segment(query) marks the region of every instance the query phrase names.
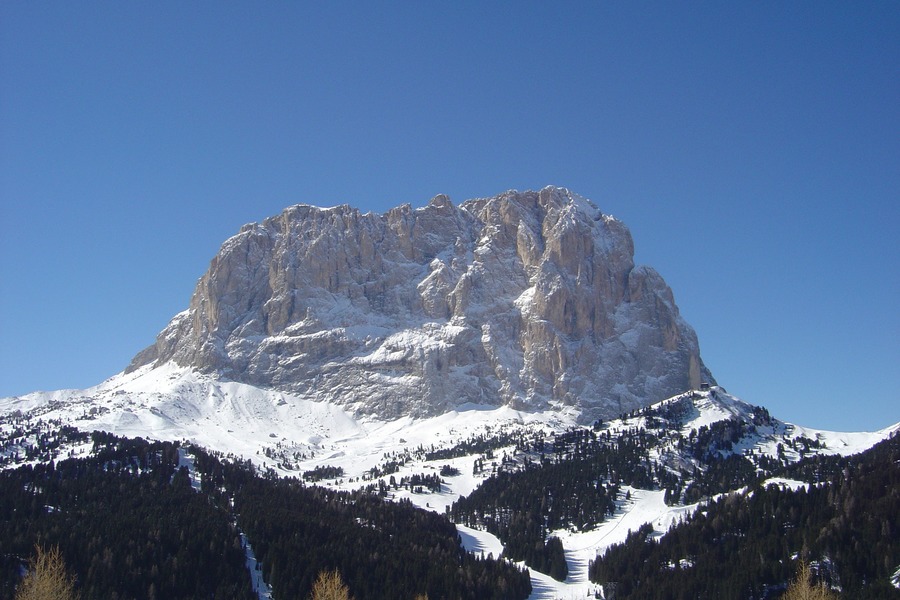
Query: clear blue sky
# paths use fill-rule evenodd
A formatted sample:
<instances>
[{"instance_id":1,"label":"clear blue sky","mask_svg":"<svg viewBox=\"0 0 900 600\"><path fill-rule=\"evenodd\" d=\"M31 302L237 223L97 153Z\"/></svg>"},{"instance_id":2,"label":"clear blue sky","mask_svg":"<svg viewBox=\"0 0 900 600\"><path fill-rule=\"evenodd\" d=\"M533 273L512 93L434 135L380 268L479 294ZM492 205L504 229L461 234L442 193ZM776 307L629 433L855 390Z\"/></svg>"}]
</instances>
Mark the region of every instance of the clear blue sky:
<instances>
[{"instance_id":1,"label":"clear blue sky","mask_svg":"<svg viewBox=\"0 0 900 600\"><path fill-rule=\"evenodd\" d=\"M88 387L121 370L189 300L192 289L222 242L241 227L296 203L347 204L379 212L407 201L417 207L439 192L459 202L512 189L562 185L587 197L631 227L639 263L655 266L671 285L683 315L698 331L703 358L726 389L786 420L827 429L878 429L900 420L900 60L900 5L896 2L405 2L7 2L0 7L0 396L67 387Z\"/></svg>"}]
</instances>

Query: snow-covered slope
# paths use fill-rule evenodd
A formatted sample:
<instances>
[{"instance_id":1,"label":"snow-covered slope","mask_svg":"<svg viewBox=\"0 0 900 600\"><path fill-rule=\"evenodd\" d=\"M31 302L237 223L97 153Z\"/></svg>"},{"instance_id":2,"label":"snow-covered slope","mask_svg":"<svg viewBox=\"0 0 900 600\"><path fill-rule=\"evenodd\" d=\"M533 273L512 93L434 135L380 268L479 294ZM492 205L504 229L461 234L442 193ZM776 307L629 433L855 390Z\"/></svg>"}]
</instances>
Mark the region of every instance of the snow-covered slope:
<instances>
[{"instance_id":1,"label":"snow-covered slope","mask_svg":"<svg viewBox=\"0 0 900 600\"><path fill-rule=\"evenodd\" d=\"M299 476L318 467L341 468L342 475L319 483L340 489L353 489L384 481L391 499L407 498L423 508L442 512L460 497L472 493L496 468L515 468L516 447L495 445L489 450L459 451L468 440L503 439L504 433L530 435L560 433L577 426L578 411L524 412L505 406L464 405L436 417L381 420L371 417L355 418L338 405L313 402L284 393L233 382L223 382L171 364L160 368L143 368L126 375L118 375L91 389L29 394L22 397L0 399L0 456L11 466L13 456L23 457L25 448L36 442L37 431L53 429L54 424L70 424L87 431L98 429L122 435L190 441L224 453L242 457L286 475ZM766 410L752 406L715 387L709 391L684 393L627 417L602 423L600 431L616 436L646 428L674 426L684 437L730 419L756 424L727 451L736 453L786 457L790 461L812 453L849 454L864 450L900 430L900 424L874 433L847 433L820 431L784 423L768 416ZM563 541L570 574L564 583L533 572L534 598L584 597L596 589L587 579L587 562L613 543L618 543L644 523L651 523L659 536L697 504L667 506L663 490L644 490L623 486L614 515L591 531L560 530L553 533ZM461 529L463 543L473 551L498 554L503 546L495 537L483 531ZM446 467L456 474L442 476L440 491L388 485L414 475L436 475ZM677 449L663 437L651 456L670 465ZM475 461L487 458L487 468L476 474ZM68 449L61 447L57 454L64 457Z\"/></svg>"},{"instance_id":2,"label":"snow-covered slope","mask_svg":"<svg viewBox=\"0 0 900 600\"><path fill-rule=\"evenodd\" d=\"M299 468L312 468L321 464L344 466L349 475L357 476L383 462L385 454L419 446L449 446L474 434L495 431L506 425L536 424L543 427L561 428L575 424L575 414L555 413L529 413L505 407L466 405L442 415L425 419L402 418L386 421L367 417L356 419L339 406L324 402L314 402L283 393L234 382L223 382L182 367L168 365L161 368L143 368L129 374L118 375L93 388L32 394L0 399L0 416L6 431L12 430L12 423L53 422L72 425L85 431L100 430L128 436L170 440L188 440L205 447L252 460L262 467L271 467L289 474L296 470L279 467L288 461Z\"/></svg>"}]
</instances>

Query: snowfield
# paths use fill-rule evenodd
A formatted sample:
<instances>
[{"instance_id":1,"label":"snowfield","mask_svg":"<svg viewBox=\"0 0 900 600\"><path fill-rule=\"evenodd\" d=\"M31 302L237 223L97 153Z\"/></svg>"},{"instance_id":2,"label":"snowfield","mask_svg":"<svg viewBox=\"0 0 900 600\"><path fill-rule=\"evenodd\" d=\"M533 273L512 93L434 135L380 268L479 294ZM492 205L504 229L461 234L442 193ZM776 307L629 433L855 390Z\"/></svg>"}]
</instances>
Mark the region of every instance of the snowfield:
<instances>
[{"instance_id":1,"label":"snowfield","mask_svg":"<svg viewBox=\"0 0 900 600\"><path fill-rule=\"evenodd\" d=\"M496 469L504 454L513 455L514 447L496 449L478 474L474 467L482 453L437 460L425 461L425 452L450 448L479 434L490 438L502 432L528 431L561 432L576 425L576 412L524 412L505 407L468 405L436 417L418 420L406 417L387 422L369 418L358 419L339 406L233 382L226 382L169 364L155 369L145 367L132 373L117 375L93 388L29 394L0 400L0 433L10 434L13 417L62 422L86 431L101 430L125 436L188 441L244 459L287 476L301 477L303 472L326 466L342 469L343 475L319 483L335 489L351 490L384 481L390 499L408 499L421 508L444 513L455 500L472 492ZM559 582L532 570L533 599L548 600L593 597L601 588L588 580L588 563L612 544L624 542L629 533L650 522L657 536L663 536L672 526L697 509L698 505L666 506L663 492L623 486L613 516L592 531L580 532L564 529L553 532L563 543L569 570L567 581ZM774 421L740 443L734 451L776 454L782 441L801 437L821 443L817 452L844 455L860 452L900 430L900 424L872 433L847 433L820 431ZM685 433L730 417L750 417L755 408L719 390L679 396L670 401L692 398L682 425ZM504 547L494 535L458 525L462 545L471 552L500 556ZM389 484L411 475L438 475L442 467L454 468L459 474L443 476L440 492L416 491ZM642 418L607 423L612 432L643 426ZM192 485L199 490L191 456L183 452L179 460L193 474ZM799 481L773 479L766 482L794 489L809 484ZM252 549L244 539L248 568L256 574ZM254 582L261 599L271 595L261 580ZM79 456L89 451L90 443L67 449ZM372 473L391 462L396 470L377 476Z\"/></svg>"}]
</instances>

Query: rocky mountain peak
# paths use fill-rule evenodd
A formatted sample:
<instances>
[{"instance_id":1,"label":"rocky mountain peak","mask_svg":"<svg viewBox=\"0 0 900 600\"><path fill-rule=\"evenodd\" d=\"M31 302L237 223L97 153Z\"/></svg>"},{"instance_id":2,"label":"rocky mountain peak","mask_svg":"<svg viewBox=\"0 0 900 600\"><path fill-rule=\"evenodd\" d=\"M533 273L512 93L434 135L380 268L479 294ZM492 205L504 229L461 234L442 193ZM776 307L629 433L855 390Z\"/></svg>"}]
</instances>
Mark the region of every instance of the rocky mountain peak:
<instances>
[{"instance_id":1,"label":"rocky mountain peak","mask_svg":"<svg viewBox=\"0 0 900 600\"><path fill-rule=\"evenodd\" d=\"M324 208L299 204L259 223L247 225L225 243L197 284L188 309L174 318L151 347L137 355L129 369L171 361L222 377L345 405L354 412L385 417L435 415L468 403L535 409L554 407L580 412L584 420L611 416L673 395L712 379L700 358L696 334L680 317L671 291L654 269L633 266L633 241L625 225L565 188L548 187L538 191L509 191L491 198L471 199L456 207L445 194L436 196L424 207L413 209L408 203L381 214L365 213L346 205Z\"/></svg>"}]
</instances>

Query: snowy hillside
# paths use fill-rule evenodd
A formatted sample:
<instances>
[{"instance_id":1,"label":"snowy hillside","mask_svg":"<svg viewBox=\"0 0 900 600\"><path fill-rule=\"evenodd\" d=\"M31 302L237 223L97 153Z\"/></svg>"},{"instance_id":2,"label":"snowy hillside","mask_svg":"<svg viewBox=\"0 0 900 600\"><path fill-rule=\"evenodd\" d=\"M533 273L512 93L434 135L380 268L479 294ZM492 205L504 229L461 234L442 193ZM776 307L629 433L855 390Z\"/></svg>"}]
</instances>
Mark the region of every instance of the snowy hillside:
<instances>
[{"instance_id":1,"label":"snowy hillside","mask_svg":"<svg viewBox=\"0 0 900 600\"><path fill-rule=\"evenodd\" d=\"M900 424L871 434L819 431L785 423L717 388L683 394L618 419L585 428L577 425L577 413L516 411L511 408L466 405L442 415L424 419L402 418L390 421L354 418L339 406L303 400L284 393L232 382L224 382L170 365L114 377L93 389L54 392L0 399L0 458L6 467L87 450L60 445L51 456L28 455L40 437L67 423L83 431L102 430L120 435L165 440L188 440L201 446L246 459L282 475L315 477L319 485L346 490L379 485L390 499L410 499L416 506L443 513L498 471L515 471L538 459L537 443L557 445L574 431L584 431L602 442L651 433L655 442L647 447L647 458L673 474L701 467L715 455L741 455L759 463L768 459L790 462L814 454L852 454L866 449L900 430ZM563 583L532 570L533 598L583 597L597 589L587 578L588 563L603 550L649 522L659 536L686 514L692 513L704 501L685 501L692 489L687 481L676 488L684 501L667 501L668 485L661 478L645 490L622 481L615 499L615 510L597 527L586 530L569 527L549 532L563 542L569 575ZM472 551L499 554L504 546L495 536L479 528L460 527L464 545ZM429 488L422 476L440 480L436 489Z\"/></svg>"}]
</instances>

